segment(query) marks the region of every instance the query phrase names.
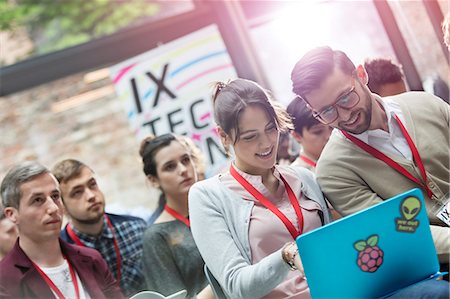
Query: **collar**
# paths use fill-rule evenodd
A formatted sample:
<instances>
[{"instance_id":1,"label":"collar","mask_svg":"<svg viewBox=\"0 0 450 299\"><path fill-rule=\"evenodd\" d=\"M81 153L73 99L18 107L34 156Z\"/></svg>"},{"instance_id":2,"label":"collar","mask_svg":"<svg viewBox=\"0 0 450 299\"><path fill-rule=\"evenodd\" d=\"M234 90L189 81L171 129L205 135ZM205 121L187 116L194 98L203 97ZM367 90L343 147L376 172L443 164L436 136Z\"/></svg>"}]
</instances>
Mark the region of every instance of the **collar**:
<instances>
[{"instance_id":1,"label":"collar","mask_svg":"<svg viewBox=\"0 0 450 299\"><path fill-rule=\"evenodd\" d=\"M280 183L276 192L275 196L264 191L267 189L263 186L262 179L262 175L252 175L242 171L236 166L233 161L233 165L236 171L260 192L267 197L272 197L281 198L285 189L284 185L281 181L281 176L277 165L273 165L272 172L273 174ZM255 200L248 191L243 188L239 195L250 200ZM231 176L232 175L228 173Z\"/></svg>"},{"instance_id":2,"label":"collar","mask_svg":"<svg viewBox=\"0 0 450 299\"><path fill-rule=\"evenodd\" d=\"M112 239L114 238L113 232L112 232L107 223L106 218L107 217L103 217L103 223L102 230L100 234L96 236L89 235L82 232L78 230L73 226L71 226L74 232L87 247L95 247L97 241L103 238Z\"/></svg>"}]
</instances>

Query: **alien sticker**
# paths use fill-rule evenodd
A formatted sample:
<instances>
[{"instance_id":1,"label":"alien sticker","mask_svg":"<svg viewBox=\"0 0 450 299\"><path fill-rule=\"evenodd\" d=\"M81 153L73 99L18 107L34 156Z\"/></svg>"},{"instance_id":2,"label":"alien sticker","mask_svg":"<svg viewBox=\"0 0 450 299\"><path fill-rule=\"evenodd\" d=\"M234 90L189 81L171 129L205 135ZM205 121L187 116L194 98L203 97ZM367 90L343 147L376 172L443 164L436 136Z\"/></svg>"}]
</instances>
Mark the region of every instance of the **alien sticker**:
<instances>
[{"instance_id":1,"label":"alien sticker","mask_svg":"<svg viewBox=\"0 0 450 299\"><path fill-rule=\"evenodd\" d=\"M401 218L395 218L396 226L396 231L403 232L414 233L419 225L419 220L414 219L418 214L421 209L421 202L418 198L410 196L404 199L400 206Z\"/></svg>"}]
</instances>

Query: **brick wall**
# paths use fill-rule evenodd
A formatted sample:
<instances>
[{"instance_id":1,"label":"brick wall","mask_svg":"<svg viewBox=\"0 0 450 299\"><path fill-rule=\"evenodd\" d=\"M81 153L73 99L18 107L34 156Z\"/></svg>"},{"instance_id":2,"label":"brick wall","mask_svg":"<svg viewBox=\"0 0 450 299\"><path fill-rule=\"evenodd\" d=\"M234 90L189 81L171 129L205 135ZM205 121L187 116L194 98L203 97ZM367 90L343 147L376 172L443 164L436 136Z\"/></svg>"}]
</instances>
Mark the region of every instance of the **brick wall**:
<instances>
[{"instance_id":1,"label":"brick wall","mask_svg":"<svg viewBox=\"0 0 450 299\"><path fill-rule=\"evenodd\" d=\"M121 206L127 209L140 206L153 209L156 202L157 192L150 187L142 171L142 164L138 153L139 143L129 128L125 113L119 101L115 96L109 78L90 84L85 83L83 79L84 74L77 74L15 94L0 99L0 128L1 133L0 154L0 180L12 164L28 159L36 159L48 167L52 167L58 160L66 158L76 158L91 166L98 175L101 187L105 194L108 205ZM103 87L110 87L112 92L107 95L61 112L55 112L55 104L60 103L74 96Z\"/></svg>"}]
</instances>

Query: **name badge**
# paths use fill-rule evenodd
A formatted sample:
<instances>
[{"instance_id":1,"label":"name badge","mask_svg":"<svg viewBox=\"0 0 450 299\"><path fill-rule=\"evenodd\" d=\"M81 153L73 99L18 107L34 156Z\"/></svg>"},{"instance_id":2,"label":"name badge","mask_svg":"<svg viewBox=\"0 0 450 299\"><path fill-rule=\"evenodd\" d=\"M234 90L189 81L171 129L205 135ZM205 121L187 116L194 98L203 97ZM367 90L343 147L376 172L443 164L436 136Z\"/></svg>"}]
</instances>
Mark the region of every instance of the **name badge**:
<instances>
[{"instance_id":1,"label":"name badge","mask_svg":"<svg viewBox=\"0 0 450 299\"><path fill-rule=\"evenodd\" d=\"M450 226L450 198L447 198L447 200L441 208L440 207L436 214L437 218L438 218L449 226Z\"/></svg>"}]
</instances>

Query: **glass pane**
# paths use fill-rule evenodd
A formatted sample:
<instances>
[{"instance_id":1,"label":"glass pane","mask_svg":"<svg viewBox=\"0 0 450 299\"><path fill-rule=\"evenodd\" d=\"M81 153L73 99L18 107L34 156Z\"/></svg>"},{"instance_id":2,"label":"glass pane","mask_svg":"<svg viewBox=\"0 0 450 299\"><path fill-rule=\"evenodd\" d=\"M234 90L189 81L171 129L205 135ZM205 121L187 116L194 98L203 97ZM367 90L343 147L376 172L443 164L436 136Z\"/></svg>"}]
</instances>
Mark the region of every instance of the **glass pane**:
<instances>
[{"instance_id":1,"label":"glass pane","mask_svg":"<svg viewBox=\"0 0 450 299\"><path fill-rule=\"evenodd\" d=\"M422 1L388 1L391 7L400 29L422 80L425 81L430 78L437 75L447 81L449 68L445 55L449 53L444 53L430 21L427 13ZM445 11L442 13L445 15Z\"/></svg>"},{"instance_id":2,"label":"glass pane","mask_svg":"<svg viewBox=\"0 0 450 299\"><path fill-rule=\"evenodd\" d=\"M97 38L114 33L120 30L169 17L194 9L194 4L192 0L139 0L127 1L105 0L91 0L87 1L73 0L56 1L52 0L24 0L20 1L0 1L0 35L0 39L3 49L0 59L0 65L9 65L28 58L48 53L90 41Z\"/></svg>"},{"instance_id":3,"label":"glass pane","mask_svg":"<svg viewBox=\"0 0 450 299\"><path fill-rule=\"evenodd\" d=\"M283 8L275 13L273 20L252 29L251 33L262 63L264 67L272 89L278 100L285 104L289 103L294 97L290 80L290 73L295 63L309 50L318 46L328 45L335 49L343 50L355 64L363 63L366 58L380 57L388 57L396 60L393 50L374 6L370 1L308 2L304 1L299 3L291 2L286 2Z\"/></svg>"}]
</instances>

